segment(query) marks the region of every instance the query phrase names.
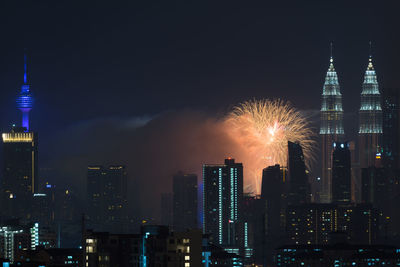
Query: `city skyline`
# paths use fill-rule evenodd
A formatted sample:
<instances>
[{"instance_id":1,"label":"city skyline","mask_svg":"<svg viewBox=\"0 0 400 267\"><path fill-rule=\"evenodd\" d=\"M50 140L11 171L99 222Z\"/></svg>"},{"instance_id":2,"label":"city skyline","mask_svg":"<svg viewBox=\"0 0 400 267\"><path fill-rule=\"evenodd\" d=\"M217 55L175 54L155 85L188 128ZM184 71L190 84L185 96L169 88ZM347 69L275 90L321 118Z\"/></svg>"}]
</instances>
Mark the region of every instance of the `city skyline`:
<instances>
[{"instance_id":1,"label":"city skyline","mask_svg":"<svg viewBox=\"0 0 400 267\"><path fill-rule=\"evenodd\" d=\"M30 91L30 85L27 81L27 61L26 50L24 53L24 65L23 80L23 84L21 88L21 92L17 98L17 103L16 107L22 111L22 120L19 122L26 127L29 127L29 112L32 107L33 100L32 94ZM361 88L364 88L366 82L374 81L376 83L377 78L376 77L375 71L372 65L371 54L369 56L369 64L364 78L364 82ZM331 44L331 51L330 66L328 70L325 85L328 83L329 84L332 82L331 75L337 83L338 79L335 70L333 66L332 43ZM134 126L138 128L145 127L147 123L151 123L153 119L157 120L157 116L153 118L142 118L142 120L138 120L133 123L138 125ZM29 108L24 110L25 106L22 107L22 98L24 93L29 95ZM115 163L114 161L109 159L104 160L97 162L100 164L111 164ZM315 117L317 116L304 115L308 118L314 119L310 124L315 124L319 121ZM198 161L199 165L194 168L188 170L189 172L198 171L201 164L204 164L204 161L200 162ZM314 171L314 173L318 173L317 167L313 165L309 171ZM225 153L224 156L231 155L231 153ZM340 134L344 136L342 129ZM207 116L214 116L209 114L208 112ZM324 87L323 95L325 92L325 87ZM334 73L333 77L330 73ZM339 140L343 140L342 136ZM368 77L372 75L372 78ZM324 107L324 101L322 106ZM20 125L17 122L16 125ZM319 133L321 134L322 129ZM382 131L380 129L380 134ZM182 169L180 167L179 171ZM261 173L259 175L261 178ZM173 115L176 116L176 114ZM371 42L370 45L371 47ZM380 89L375 89L378 90ZM361 107L362 109L362 104ZM314 164L317 165L319 164Z\"/></svg>"},{"instance_id":2,"label":"city skyline","mask_svg":"<svg viewBox=\"0 0 400 267\"><path fill-rule=\"evenodd\" d=\"M159 196L162 190L157 188L153 194L151 185L157 182L160 188L170 188L172 174L180 170L201 174L201 163L218 162L229 155L229 143L215 149L222 139L220 133L205 129L234 105L248 99L281 97L292 102L295 107L313 116L317 128L320 105L320 94L330 53L329 44L333 41L335 64L343 95L345 132L354 135L346 139L355 140L358 126L351 123L357 118L363 76L369 54L369 41L371 41L374 63L381 88L397 87L398 37L389 34L396 29L393 17L384 14L393 14L389 6L371 6L365 3L352 15L334 23L325 18L335 15L349 15L340 4L326 8L325 4L318 4L319 14L314 14L312 5L286 7L279 4L257 8L246 6L242 9L231 7L230 12L221 12L226 6L218 4L213 12L208 6L144 6L132 4L120 6L108 14L106 5L100 4L93 6L85 4L75 11L73 6L43 4L38 6L28 4L21 8L12 4L4 4L9 13L4 15L5 36L17 41L15 46L7 42L1 44L3 56L0 84L2 90L0 124L4 132L20 120L20 113L15 107L15 96L23 81L23 50L27 47L28 65L28 78L35 96L35 106L31 113L31 127L41 135L40 147L41 177L70 185L84 196L84 191L81 187L88 164L123 164L131 167L140 166L131 174L130 189L139 185L143 193L139 201L147 206L143 211L158 210L159 201L147 196ZM160 163L160 171L150 170L144 167L155 162ZM207 139L194 146L186 136L198 141L202 135ZM289 17L299 12L305 16L285 23ZM187 157L187 150L199 152L192 160ZM70 25L68 11L72 11L76 18ZM169 21L168 11L177 17ZM314 21L320 22L323 26L316 26ZM210 21L206 20L204 14L209 15Z\"/></svg>"}]
</instances>

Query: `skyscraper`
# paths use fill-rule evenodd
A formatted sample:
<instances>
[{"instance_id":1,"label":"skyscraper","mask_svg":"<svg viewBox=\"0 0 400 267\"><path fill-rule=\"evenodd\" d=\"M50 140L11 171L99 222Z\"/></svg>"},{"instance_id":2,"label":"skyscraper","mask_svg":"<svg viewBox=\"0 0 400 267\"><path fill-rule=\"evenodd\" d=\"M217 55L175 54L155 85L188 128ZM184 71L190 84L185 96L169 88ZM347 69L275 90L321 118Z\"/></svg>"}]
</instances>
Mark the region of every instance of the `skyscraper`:
<instances>
[{"instance_id":1,"label":"skyscraper","mask_svg":"<svg viewBox=\"0 0 400 267\"><path fill-rule=\"evenodd\" d=\"M274 248L283 242L284 230L284 224L286 216L287 184L287 169L277 164L263 169L262 180L262 193L261 197L262 205L257 212L263 214L262 227L262 231L256 232L257 239L261 245L255 246L255 256L262 259L261 263L265 266L272 264L271 260L273 254Z\"/></svg>"},{"instance_id":2,"label":"skyscraper","mask_svg":"<svg viewBox=\"0 0 400 267\"><path fill-rule=\"evenodd\" d=\"M22 127L13 126L10 133L2 133L3 145L3 158L4 162L3 167L2 192L2 210L6 216L25 218L29 218L31 211L30 205L33 194L37 192L38 188L38 138L36 133L30 131L29 124L29 112L32 108L33 100L29 85L27 83L27 78L26 55L24 57L24 82L18 95L16 102L17 106L22 112Z\"/></svg>"},{"instance_id":3,"label":"skyscraper","mask_svg":"<svg viewBox=\"0 0 400 267\"><path fill-rule=\"evenodd\" d=\"M10 210L6 213L14 217L25 217L29 212L29 205L34 193L36 193L38 184L37 174L38 170L37 163L37 135L32 132L25 132L23 127L13 127L11 132L2 134L4 155L3 158L4 162L3 169L4 167L2 183L3 202L5 209L9 208Z\"/></svg>"},{"instance_id":4,"label":"skyscraper","mask_svg":"<svg viewBox=\"0 0 400 267\"><path fill-rule=\"evenodd\" d=\"M197 223L197 203L198 205L197 197L197 175L193 174L185 174L179 171L173 178L173 227L174 231L183 231L187 229L194 229L198 228Z\"/></svg>"},{"instance_id":5,"label":"skyscraper","mask_svg":"<svg viewBox=\"0 0 400 267\"><path fill-rule=\"evenodd\" d=\"M364 78L361 95L361 104L359 112L359 154L360 168L366 168L370 166L374 166L378 167L378 161L381 157L382 150L381 150L382 122L382 114L380 94L376 74L372 62L372 58L370 55L368 66Z\"/></svg>"},{"instance_id":6,"label":"skyscraper","mask_svg":"<svg viewBox=\"0 0 400 267\"><path fill-rule=\"evenodd\" d=\"M329 68L327 72L323 88L321 110L321 117L320 134L321 138L322 180L322 192L320 197L322 202L329 202L331 198L330 192L331 192L332 147L333 141L339 141L344 137L343 118L342 97L338 80L337 74L334 67L332 55L331 55Z\"/></svg>"},{"instance_id":7,"label":"skyscraper","mask_svg":"<svg viewBox=\"0 0 400 267\"><path fill-rule=\"evenodd\" d=\"M349 144L346 142L342 143L338 142L333 143L334 151L333 149L332 176L332 202L339 203L347 203L351 202L351 156L349 148Z\"/></svg>"},{"instance_id":8,"label":"skyscraper","mask_svg":"<svg viewBox=\"0 0 400 267\"><path fill-rule=\"evenodd\" d=\"M89 221L96 223L103 221L103 207L104 197L103 199L105 178L106 173L103 167L99 165L88 166L87 177L87 195L88 211Z\"/></svg>"},{"instance_id":9,"label":"skyscraper","mask_svg":"<svg viewBox=\"0 0 400 267\"><path fill-rule=\"evenodd\" d=\"M244 237L244 256L247 263L255 262L261 264L263 260L265 252L265 249L263 245L265 240L265 225L264 221L266 214L265 208L266 210L265 200L261 199L260 196L253 196L245 193L243 201L243 215Z\"/></svg>"},{"instance_id":10,"label":"skyscraper","mask_svg":"<svg viewBox=\"0 0 400 267\"><path fill-rule=\"evenodd\" d=\"M106 214L106 222L115 227L121 231L121 227L127 222L127 197L128 179L126 167L123 165L112 165L107 168L107 172L105 186L105 201L107 213Z\"/></svg>"},{"instance_id":11,"label":"skyscraper","mask_svg":"<svg viewBox=\"0 0 400 267\"><path fill-rule=\"evenodd\" d=\"M368 167L370 168L362 168L362 203L368 203L373 204L373 206L380 209L380 211L386 210L385 206L391 207L389 206L393 203L390 203L391 190L390 190L393 186L389 181L387 174L384 168ZM388 215L387 211L385 214Z\"/></svg>"},{"instance_id":12,"label":"skyscraper","mask_svg":"<svg viewBox=\"0 0 400 267\"><path fill-rule=\"evenodd\" d=\"M226 248L232 248L238 254L243 245L242 236L243 236L242 221L242 210L241 212L243 193L243 167L242 163L235 163L235 159L229 158L225 160L225 164L213 165L203 165L203 232L210 235L211 242Z\"/></svg>"},{"instance_id":13,"label":"skyscraper","mask_svg":"<svg viewBox=\"0 0 400 267\"><path fill-rule=\"evenodd\" d=\"M383 99L382 103L383 115L383 125L382 129L383 133L382 143L383 151L383 157L384 167L390 170L400 169L400 138L399 140L400 132L400 89L393 89L383 88Z\"/></svg>"},{"instance_id":14,"label":"skyscraper","mask_svg":"<svg viewBox=\"0 0 400 267\"><path fill-rule=\"evenodd\" d=\"M308 180L308 176L305 164L303 152L302 148L300 144L288 141L288 161L289 185L288 203L291 205L295 205L307 203L311 201L310 194L310 186Z\"/></svg>"},{"instance_id":15,"label":"skyscraper","mask_svg":"<svg viewBox=\"0 0 400 267\"><path fill-rule=\"evenodd\" d=\"M119 165L114 165L107 168L100 166L88 166L87 183L87 196L89 221L96 229L111 230L116 230L121 231L121 227L127 222L127 172L125 166Z\"/></svg>"}]
</instances>

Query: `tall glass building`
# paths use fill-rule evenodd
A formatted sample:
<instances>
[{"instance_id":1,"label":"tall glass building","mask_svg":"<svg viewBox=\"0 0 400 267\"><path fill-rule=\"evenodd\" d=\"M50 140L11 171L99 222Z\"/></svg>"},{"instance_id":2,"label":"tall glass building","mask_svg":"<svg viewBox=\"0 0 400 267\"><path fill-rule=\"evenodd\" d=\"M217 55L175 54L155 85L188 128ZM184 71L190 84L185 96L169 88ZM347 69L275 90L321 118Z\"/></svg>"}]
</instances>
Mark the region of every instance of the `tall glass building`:
<instances>
[{"instance_id":1,"label":"tall glass building","mask_svg":"<svg viewBox=\"0 0 400 267\"><path fill-rule=\"evenodd\" d=\"M332 157L333 143L336 141L341 141L344 136L343 117L342 96L340 91L340 87L337 74L333 64L333 59L331 55L330 61L330 65L326 75L325 82L323 87L321 109L321 122L320 126L321 148L322 170L322 192L320 193L321 201L326 203L330 202L331 198L332 176L331 178L332 162Z\"/></svg>"},{"instance_id":2,"label":"tall glass building","mask_svg":"<svg viewBox=\"0 0 400 267\"><path fill-rule=\"evenodd\" d=\"M381 100L377 78L372 62L372 58L370 57L367 69L365 73L364 80L362 87L361 98L361 104L359 112L359 159L361 168L366 168L370 166L378 166L382 155L381 143L381 139L383 131L382 128L382 115Z\"/></svg>"},{"instance_id":3,"label":"tall glass building","mask_svg":"<svg viewBox=\"0 0 400 267\"><path fill-rule=\"evenodd\" d=\"M212 165L203 165L203 232L210 235L211 242L224 248L229 252L240 253L243 245L242 207L243 189L243 167L242 163L236 163L234 159L227 158L224 164Z\"/></svg>"}]
</instances>

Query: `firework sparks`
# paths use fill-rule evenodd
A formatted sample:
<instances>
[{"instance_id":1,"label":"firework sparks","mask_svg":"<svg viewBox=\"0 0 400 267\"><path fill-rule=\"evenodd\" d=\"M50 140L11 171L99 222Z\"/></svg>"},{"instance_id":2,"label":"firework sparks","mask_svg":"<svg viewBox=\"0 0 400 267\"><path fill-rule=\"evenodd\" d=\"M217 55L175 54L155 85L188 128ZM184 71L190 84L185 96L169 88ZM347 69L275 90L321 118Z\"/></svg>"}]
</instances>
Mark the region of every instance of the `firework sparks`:
<instances>
[{"instance_id":1,"label":"firework sparks","mask_svg":"<svg viewBox=\"0 0 400 267\"><path fill-rule=\"evenodd\" d=\"M288 141L300 143L308 166L313 157L313 149L315 142L313 139L314 133L309 124L304 116L287 102L279 100L254 100L244 102L235 107L225 120L225 128L233 140L237 143L240 148L241 152L238 158L241 158L245 166L245 185L246 191L260 194L262 169L275 164L286 166L287 162L287 145Z\"/></svg>"}]
</instances>

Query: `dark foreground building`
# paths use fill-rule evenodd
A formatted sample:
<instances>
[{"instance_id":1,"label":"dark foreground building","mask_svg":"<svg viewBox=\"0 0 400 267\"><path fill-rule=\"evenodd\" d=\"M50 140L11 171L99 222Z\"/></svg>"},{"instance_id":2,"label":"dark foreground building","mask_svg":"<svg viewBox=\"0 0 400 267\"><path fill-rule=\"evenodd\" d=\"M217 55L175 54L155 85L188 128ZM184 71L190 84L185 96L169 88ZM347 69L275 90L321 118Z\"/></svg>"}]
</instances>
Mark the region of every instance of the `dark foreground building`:
<instances>
[{"instance_id":1,"label":"dark foreground building","mask_svg":"<svg viewBox=\"0 0 400 267\"><path fill-rule=\"evenodd\" d=\"M310 267L325 266L395 266L400 265L400 249L392 246L376 245L352 245L345 243L329 245L306 245L284 246L277 249L275 258L276 262L276 266L283 266L287 267L298 266L306 266Z\"/></svg>"},{"instance_id":2,"label":"dark foreground building","mask_svg":"<svg viewBox=\"0 0 400 267\"><path fill-rule=\"evenodd\" d=\"M351 155L348 142L333 142L334 151L333 149L332 166L332 202L337 203L350 203L351 199Z\"/></svg>"},{"instance_id":3,"label":"dark foreground building","mask_svg":"<svg viewBox=\"0 0 400 267\"><path fill-rule=\"evenodd\" d=\"M22 250L18 251L16 258L16 266L35 267L42 266L55 267L59 267L63 266L68 267L79 267L83 266L82 256L83 258L82 249L74 248L65 249L63 248L53 248L47 249L43 247L39 247L35 250Z\"/></svg>"},{"instance_id":4,"label":"dark foreground building","mask_svg":"<svg viewBox=\"0 0 400 267\"><path fill-rule=\"evenodd\" d=\"M174 231L183 231L187 229L194 229L198 228L197 217L197 207L198 203L197 198L197 175L193 174L185 174L180 172L173 177L173 227Z\"/></svg>"},{"instance_id":5,"label":"dark foreground building","mask_svg":"<svg viewBox=\"0 0 400 267\"><path fill-rule=\"evenodd\" d=\"M147 225L142 227L140 234L113 234L106 232L99 232L87 231L85 235L85 267L122 267L129 266L152 267L161 266L194 267L198 267L202 266L202 234L201 230L194 230L183 232L170 232L167 226Z\"/></svg>"},{"instance_id":6,"label":"dark foreground building","mask_svg":"<svg viewBox=\"0 0 400 267\"><path fill-rule=\"evenodd\" d=\"M295 143L288 141L288 164L289 182L289 186L288 203L292 205L309 203L311 199L310 196L310 189L303 151L301 146L299 143Z\"/></svg>"}]
</instances>

